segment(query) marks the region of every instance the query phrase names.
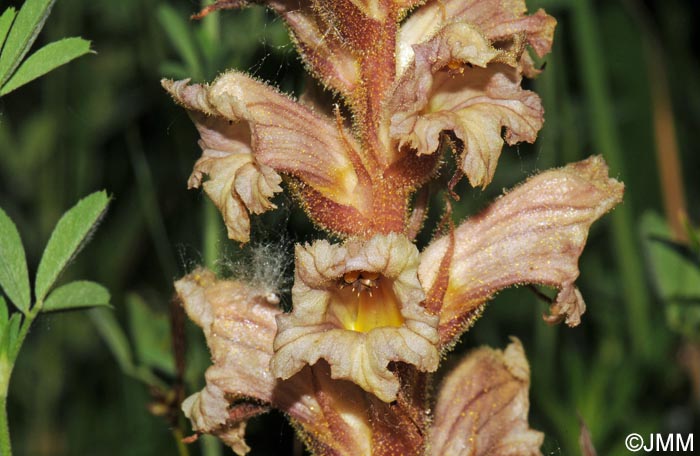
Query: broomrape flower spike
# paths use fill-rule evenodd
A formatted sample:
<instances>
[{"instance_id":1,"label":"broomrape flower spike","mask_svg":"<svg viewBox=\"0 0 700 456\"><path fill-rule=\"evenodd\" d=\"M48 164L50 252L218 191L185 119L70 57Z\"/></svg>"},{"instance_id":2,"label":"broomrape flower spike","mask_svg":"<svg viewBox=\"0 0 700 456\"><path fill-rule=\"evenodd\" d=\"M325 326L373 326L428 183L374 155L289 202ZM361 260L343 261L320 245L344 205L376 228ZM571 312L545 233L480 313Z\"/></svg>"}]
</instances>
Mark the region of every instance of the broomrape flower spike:
<instances>
[{"instance_id":1,"label":"broomrape flower spike","mask_svg":"<svg viewBox=\"0 0 700 456\"><path fill-rule=\"evenodd\" d=\"M436 236L421 253L413 242L426 207L411 208L412 197L435 177L445 149L457 154L460 171L474 187L490 184L504 143L533 142L544 121L539 96L521 88L522 78L538 75L529 52L544 56L550 49L556 21L541 10L529 15L522 0L259 0L284 20L309 71L343 102L343 107L325 106L317 91L310 90L298 101L243 73L228 70L209 85L163 80L163 86L188 112L201 136L202 157L196 162L188 186L202 188L221 211L231 239L244 243L250 240L250 216L274 209L273 196L288 188L314 223L342 240L334 244L324 239L296 247L291 313L283 313L275 286L241 278L220 280L207 270L197 270L175 283L178 296L191 319L203 329L213 358L204 389L182 403L196 433L216 434L238 454L246 454L245 423L251 417L275 407L287 415L310 450L320 455L537 455L544 436L527 425L529 369L522 345L515 338L504 351L476 348L448 375L433 399L430 375L464 331L473 324L490 298L504 287L530 283L558 289L545 321L578 325L586 305L575 285L579 259L591 224L621 201L624 185L609 177L606 164L600 156L541 173L501 196L485 211ZM243 8L249 1L219 0L201 12L200 17L217 10Z\"/></svg>"}]
</instances>

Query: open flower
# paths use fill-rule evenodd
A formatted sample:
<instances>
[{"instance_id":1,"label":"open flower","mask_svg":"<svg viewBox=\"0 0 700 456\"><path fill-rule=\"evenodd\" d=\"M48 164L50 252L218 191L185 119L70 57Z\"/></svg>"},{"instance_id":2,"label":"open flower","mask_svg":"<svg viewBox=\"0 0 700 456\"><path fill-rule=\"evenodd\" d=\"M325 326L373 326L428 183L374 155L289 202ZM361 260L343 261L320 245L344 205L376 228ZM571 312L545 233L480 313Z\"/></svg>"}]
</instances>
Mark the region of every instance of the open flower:
<instances>
[{"instance_id":1,"label":"open flower","mask_svg":"<svg viewBox=\"0 0 700 456\"><path fill-rule=\"evenodd\" d=\"M437 347L437 316L429 314L421 304L425 297L417 276L419 254L415 246L406 238L392 233L388 235L378 235L367 241L352 239L341 246L319 241L309 246L298 246L296 250L295 281L292 292L293 313L277 317L278 330L274 345L275 351L271 366L275 375L284 379L322 358L330 365L332 378L348 379L387 402L395 400L400 382L388 368L390 362L407 362L422 371L432 372L437 369L439 358Z\"/></svg>"},{"instance_id":2,"label":"open flower","mask_svg":"<svg viewBox=\"0 0 700 456\"><path fill-rule=\"evenodd\" d=\"M578 325L586 306L576 286L579 259L591 224L621 201L624 185L608 177L608 168L599 156L539 174L500 197L488 209L435 237L421 253L412 241L423 223L430 183L442 163L440 153L450 145L472 187L490 184L504 143L533 142L543 124L543 112L538 95L521 88L521 81L538 73L528 52L543 56L550 50L555 21L541 10L528 16L523 0L260 0L284 19L309 70L345 103L332 109L307 96L301 103L238 71L225 72L209 85L163 80L163 86L187 109L199 131L203 153L190 178L190 186L202 186L222 212L231 238L245 243L250 237L249 215L275 208L272 199L283 179L314 223L342 239L336 244L323 239L296 247L291 313L282 313L264 285L237 280L220 281L207 271L196 271L176 283L177 292L190 317L203 328L212 354L206 387L182 405L196 432L217 434L240 455L249 450L243 439L246 419L271 407L285 411L315 455L538 455L543 436L527 426L529 370L522 346L516 339L502 352L484 348L473 351L446 378L436 400L431 398L430 373L437 370L440 360L483 311L486 302L501 289L519 284L540 284L558 289L545 321ZM201 13L245 6L246 0L219 0Z\"/></svg>"},{"instance_id":3,"label":"open flower","mask_svg":"<svg viewBox=\"0 0 700 456\"><path fill-rule=\"evenodd\" d=\"M534 141L544 119L538 95L520 88L522 76L536 74L527 51L528 44L540 57L550 50L555 21L542 11L527 17L524 2L433 0L420 7L401 25L400 21L419 2L283 0L263 2L284 18L308 67L329 88L340 94L352 116L353 126L348 126L337 108L332 118L297 102L249 76L233 71L223 74L210 86L163 80L164 87L189 111L202 137L203 156L190 179L190 186L198 186L204 174L210 177L204 189L222 211L231 238L246 242L249 230L248 212L258 213L275 207L268 199L281 188L279 174L286 175L303 208L317 225L340 235L370 237L375 233L407 232L410 196L432 177L441 157L436 153L446 133L456 140L462 170L474 186L486 186L492 179L504 140L510 144ZM245 6L245 0L220 0L203 12Z\"/></svg>"},{"instance_id":4,"label":"open flower","mask_svg":"<svg viewBox=\"0 0 700 456\"><path fill-rule=\"evenodd\" d=\"M526 48L528 44L541 57L550 51L556 21L541 10L532 16L527 16L524 1L504 2L491 1L435 0L418 9L401 27L397 47L397 83L388 106L391 138L421 154L432 154L438 149L442 132L450 132L460 142L461 168L473 186L487 186L492 179L503 144L501 132L504 128L507 143L533 142L543 123L543 111L538 95L520 88L523 73L528 76L536 74Z\"/></svg>"},{"instance_id":5,"label":"open flower","mask_svg":"<svg viewBox=\"0 0 700 456\"><path fill-rule=\"evenodd\" d=\"M578 259L584 247L591 224L622 201L624 185L608 176L608 169L601 157L595 156L586 160L539 174L502 196L481 214L464 222L451 233L433 241L422 253L419 277L427 292L432 308L440 312L439 330L442 346L453 342L471 325L485 303L498 291L511 285L540 284L557 288L559 292L550 308L551 314L544 319L553 324L563 320L570 326L578 325L586 305L574 283L579 274Z\"/></svg>"},{"instance_id":6,"label":"open flower","mask_svg":"<svg viewBox=\"0 0 700 456\"><path fill-rule=\"evenodd\" d=\"M292 314L283 314L264 287L232 281L217 281L211 272L196 271L177 282L176 289L190 317L203 328L215 363L207 372L207 388L184 401L183 408L197 431L215 434L244 455L244 420L273 406L285 411L297 423L313 448L324 448L318 454L333 454L344 444L342 454L378 455L377 446L394 448L399 438L372 419L417 423L416 436L425 434L429 422L416 419L425 413L424 404L411 395L425 394L419 375L436 370L440 356L481 313L485 303L499 290L513 284L536 283L557 287L560 291L546 320L577 325L586 306L573 283L578 275L577 263L591 224L620 201L624 186L607 175L607 168L599 156L560 169L543 172L502 196L489 209L436 240L420 256L414 245L400 234L377 235L368 240L351 239L340 245L321 241L297 247ZM429 441L417 437L399 443L410 448L428 448L431 454L537 454L542 436L526 427L529 370L519 343L513 343L503 355L484 348L469 357L448 378L438 398ZM390 369L391 362L406 364L415 374L402 376L401 369ZM367 414L368 404L382 416L373 418ZM396 405L381 406L381 402L396 401ZM377 445L362 446L367 438ZM319 415L323 403L330 408ZM503 402L503 409L492 405Z\"/></svg>"},{"instance_id":7,"label":"open flower","mask_svg":"<svg viewBox=\"0 0 700 456\"><path fill-rule=\"evenodd\" d=\"M248 419L267 410L272 406L285 411L313 440L313 445L318 448L334 448L344 454L369 454L367 441L370 435L369 425L358 419L364 412L364 398L361 390L348 382L332 381L323 366L307 369L288 382L278 382L268 367L273 353L273 341L276 329L275 318L281 312L273 302L271 291L260 286L236 281L218 281L210 270L199 269L179 280L175 285L178 296L189 317L203 329L211 352L213 365L206 371L206 385L203 390L188 397L181 406L196 432L217 435L238 454L245 454L250 450L244 439L245 427Z\"/></svg>"},{"instance_id":8,"label":"open flower","mask_svg":"<svg viewBox=\"0 0 700 456\"><path fill-rule=\"evenodd\" d=\"M516 339L503 353L485 348L474 351L447 377L437 402L434 422L430 425L422 405L413 410L407 403L386 404L366 394L350 381L332 380L327 363L305 368L290 379L282 382L275 381L267 362L273 354L274 316L280 313L270 301L269 292L242 282L217 280L212 272L200 268L176 283L178 296L190 317L203 329L212 353L213 366L207 370L205 389L186 398L183 408L197 432L215 434L241 456L251 451L245 441L245 427L248 419L273 407L283 411L292 419L304 440L315 454L357 456L427 453L435 456L447 454L536 454L543 436L527 427L529 370L521 344Z\"/></svg>"}]
</instances>

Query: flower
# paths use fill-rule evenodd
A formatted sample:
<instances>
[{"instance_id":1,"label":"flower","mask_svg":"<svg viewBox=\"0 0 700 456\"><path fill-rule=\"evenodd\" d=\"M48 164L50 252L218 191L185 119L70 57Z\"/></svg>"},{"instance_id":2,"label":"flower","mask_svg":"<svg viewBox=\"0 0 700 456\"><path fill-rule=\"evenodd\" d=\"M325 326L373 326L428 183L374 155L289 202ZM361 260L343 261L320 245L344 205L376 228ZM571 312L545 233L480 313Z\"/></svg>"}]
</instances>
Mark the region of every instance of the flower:
<instances>
[{"instance_id":1,"label":"flower","mask_svg":"<svg viewBox=\"0 0 700 456\"><path fill-rule=\"evenodd\" d=\"M274 292L255 284L216 280L213 273L198 269L175 284L189 317L204 329L214 364L207 372L205 389L187 399L182 406L197 431L216 434L240 454L245 454L244 420L273 406L285 411L296 423L312 448L328 448L319 454L331 454L342 444L334 441L342 434L345 454L382 454L361 444L369 439L389 448L398 444L391 431L379 427L365 409L370 402L384 420L422 422L414 417L425 414L420 374L436 370L440 352L445 352L481 313L484 305L498 290L514 284L539 283L561 289L546 320L553 322L564 319L571 325L578 325L585 306L573 283L578 275L577 261L592 223L621 200L623 185L607 177L607 168L599 156L561 168L541 173L502 196L483 213L462 223L452 232L436 239L420 255L409 239L397 234L377 235L367 241L351 239L340 245L323 241L297 246L292 314L284 314L275 303ZM449 376L438 397L430 442L415 438L401 444L413 448L427 446L433 454L473 454L448 448L479 448L483 455L484 448L499 448L500 454L536 454L542 436L526 427L529 372L520 344L513 342L503 356L489 349L479 349ZM500 401L507 405L498 415L481 414L480 408ZM387 368L392 361L406 364L407 369ZM321 406L329 400L335 419ZM428 430L425 422L416 436ZM473 440L487 442L473 447ZM453 429L470 430L460 434Z\"/></svg>"},{"instance_id":2,"label":"flower","mask_svg":"<svg viewBox=\"0 0 700 456\"><path fill-rule=\"evenodd\" d=\"M562 168L543 172L503 195L481 214L462 223L450 234L436 239L422 252L419 277L425 289L429 289L428 297L440 315L439 331L442 345L450 345L471 325L485 303L498 291L511 285L538 284L556 287L559 291L545 320L553 324L563 320L570 326L578 325L586 305L574 283L578 275L578 259L583 249L591 224L622 201L624 185L609 177L607 166L601 157L595 156Z\"/></svg>"},{"instance_id":3,"label":"flower","mask_svg":"<svg viewBox=\"0 0 700 456\"><path fill-rule=\"evenodd\" d=\"M279 383L269 369L270 360L273 355L273 341L276 329L274 318L282 312L271 300L271 290L237 281L218 281L210 270L198 269L176 282L175 287L180 301L191 319L203 329L211 352L213 365L206 372L206 385L203 390L188 397L181 406L197 432L215 434L241 456L250 450L244 439L246 420L266 411L272 406L285 411L312 439L317 448L332 447L348 454L368 454L367 450L354 453L356 449L366 448L369 425L364 426L353 417L361 416L364 399L361 390L348 382L332 382L322 366L307 369L289 381Z\"/></svg>"},{"instance_id":4,"label":"flower","mask_svg":"<svg viewBox=\"0 0 700 456\"><path fill-rule=\"evenodd\" d=\"M530 371L522 345L518 339L512 338L511 344L503 351L483 347L473 351L447 376L440 390L435 409L435 414L430 436L429 455L507 455L520 456L541 455L539 450L545 435L529 428L527 420L529 405L528 395Z\"/></svg>"},{"instance_id":5,"label":"flower","mask_svg":"<svg viewBox=\"0 0 700 456\"><path fill-rule=\"evenodd\" d=\"M302 438L317 455L368 455L418 454L424 447L430 455L461 454L478 448L479 452L465 454L525 454L523 447L535 451L541 443L542 435L527 428L529 369L520 343L516 340L503 352L482 348L474 351L447 377L437 402L432 425L424 405L406 403L405 390L396 402L388 404L365 393L351 382L331 379L328 365L323 363L305 368L289 380L276 383L266 361L273 353L274 316L279 312L260 291L241 282L217 280L212 272L199 269L175 283L178 296L191 319L203 328L212 353L213 365L207 371L205 389L186 398L183 409L197 432L215 434L241 456L251 451L244 438L247 419L274 407L284 411L297 427ZM504 453L490 453L497 448Z\"/></svg>"},{"instance_id":6,"label":"flower","mask_svg":"<svg viewBox=\"0 0 700 456\"><path fill-rule=\"evenodd\" d=\"M437 316L429 314L421 305L425 297L417 276L419 254L415 246L405 237L393 233L388 235L377 235L367 241L352 239L342 245L334 245L322 240L308 246L297 246L296 253L295 281L292 295L294 307L292 313L276 317L278 329L274 344L275 353L271 365L272 372L279 378L287 379L308 364L313 364L322 357L329 363L332 378L348 379L387 403L396 399L400 382L388 368L390 362L407 362L422 371L432 372L437 369L439 358L437 347Z\"/></svg>"},{"instance_id":7,"label":"flower","mask_svg":"<svg viewBox=\"0 0 700 456\"><path fill-rule=\"evenodd\" d=\"M441 151L451 148L458 156L460 170L474 187L490 184L504 143L533 142L544 122L539 96L521 88L522 78L537 75L529 50L542 57L549 51L556 21L541 10L528 16L523 0L260 0L285 20L307 68L344 103L329 110L311 90L298 102L262 82L237 71L227 71L209 85L163 80L163 86L189 113L199 131L203 153L190 178L190 187L202 186L222 212L231 239L246 243L250 238L250 215L274 209L273 197L286 185L315 224L342 239L334 244L325 239L296 246L291 312L283 313L271 285L241 279L218 281L210 271L197 270L176 283L177 293L190 318L203 328L213 358L204 389L188 398L182 406L197 433L214 433L241 455L249 450L244 440L245 420L272 407L285 412L315 455L538 454L543 437L527 425L529 369L521 343L516 338L503 352L486 348L475 349L445 379L436 399L431 398L431 373L438 369L440 360L484 310L485 305L497 291L513 285L540 284L558 289L545 321L578 325L586 306L576 286L579 259L591 225L621 201L625 186L610 177L601 156L537 174L497 199L487 210L437 235L421 253L413 242L425 215L429 187L442 162ZM245 0L219 0L199 14L247 5Z\"/></svg>"},{"instance_id":8,"label":"flower","mask_svg":"<svg viewBox=\"0 0 700 456\"><path fill-rule=\"evenodd\" d=\"M505 139L510 145L522 141L533 142L543 123L543 111L538 95L520 88L522 73L532 77L536 72L524 47L529 44L540 57L550 51L556 21L541 10L532 16L527 16L524 1L505 2L448 0L429 2L410 17L399 31L397 66L398 81L389 102L390 136L401 145L408 145L419 154L432 154L439 148L441 133L448 131L461 143L461 168L473 186L486 186L492 180L503 143L501 132L505 127Z\"/></svg>"},{"instance_id":9,"label":"flower","mask_svg":"<svg viewBox=\"0 0 700 456\"><path fill-rule=\"evenodd\" d=\"M319 226L346 237L406 232L411 195L432 177L441 157L435 153L447 133L457 141L462 168L472 185L485 186L491 181L503 143L502 128L509 145L522 141L533 142L542 124L543 111L537 94L520 89L521 75L536 74L525 45L530 45L539 56L549 52L555 21L541 11L526 17L524 2L445 0L427 2L400 25L401 19L419 2L280 0L263 2L284 18L309 69L330 89L340 94L352 115L352 125L347 125L337 108L334 119L300 104L265 84L235 70L223 74L210 86L163 80L163 86L188 110L202 136L203 155L190 179L190 186L198 186L204 173L211 177L204 189L222 211L231 238L245 243L249 237L248 212L259 213L275 207L268 199L281 188L279 174L286 175L303 208ZM227 0L215 3L205 11L241 7L248 2Z\"/></svg>"}]
</instances>

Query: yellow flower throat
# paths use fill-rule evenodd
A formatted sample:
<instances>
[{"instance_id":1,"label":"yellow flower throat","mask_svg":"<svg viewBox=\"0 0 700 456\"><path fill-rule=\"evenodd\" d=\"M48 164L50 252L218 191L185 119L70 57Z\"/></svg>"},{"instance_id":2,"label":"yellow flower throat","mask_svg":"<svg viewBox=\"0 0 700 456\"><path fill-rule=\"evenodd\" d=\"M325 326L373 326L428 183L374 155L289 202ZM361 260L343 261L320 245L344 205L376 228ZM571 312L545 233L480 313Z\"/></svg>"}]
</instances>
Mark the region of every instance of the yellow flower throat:
<instances>
[{"instance_id":1,"label":"yellow flower throat","mask_svg":"<svg viewBox=\"0 0 700 456\"><path fill-rule=\"evenodd\" d=\"M345 329L361 332L367 332L375 328L384 327L401 327L404 321L400 311L400 304L393 290L392 281L375 272L359 271L351 271L346 273L339 279L337 288L331 301L330 309L340 321Z\"/></svg>"}]
</instances>

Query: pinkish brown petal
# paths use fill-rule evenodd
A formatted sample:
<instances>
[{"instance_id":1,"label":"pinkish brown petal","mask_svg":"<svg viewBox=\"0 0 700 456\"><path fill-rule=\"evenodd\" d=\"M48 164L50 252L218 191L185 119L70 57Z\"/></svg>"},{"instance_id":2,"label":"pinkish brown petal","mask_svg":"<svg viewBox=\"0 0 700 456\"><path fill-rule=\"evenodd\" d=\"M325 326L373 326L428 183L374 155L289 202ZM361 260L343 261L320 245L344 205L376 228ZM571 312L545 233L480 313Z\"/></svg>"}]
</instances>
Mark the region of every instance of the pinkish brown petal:
<instances>
[{"instance_id":1,"label":"pinkish brown petal","mask_svg":"<svg viewBox=\"0 0 700 456\"><path fill-rule=\"evenodd\" d=\"M273 353L273 340L277 330L275 318L282 311L270 302L270 291L260 284L250 285L238 281L217 280L212 272L200 269L176 282L177 293L189 317L203 329L212 357L213 365L206 371L206 388L186 399L182 407L196 432L213 434L220 438L238 454L244 454L249 450L244 440L245 420L273 406L283 411L297 423L311 447L331 449L317 454L369 455L368 443L371 439L371 428L365 411L364 392L349 382L331 381L326 367L320 366L305 369L288 381L281 382L272 375L269 366Z\"/></svg>"},{"instance_id":2,"label":"pinkish brown petal","mask_svg":"<svg viewBox=\"0 0 700 456\"><path fill-rule=\"evenodd\" d=\"M266 290L252 288L240 282L230 281L218 281L212 272L205 270L197 270L174 284L178 295L189 317L203 329L211 352L213 365L206 372L206 386L202 391L187 398L183 404L184 413L191 421L195 431L227 436L227 443L239 454L245 454L247 447L243 439L243 429L238 424L229 422L230 404L235 400L250 399L265 403L271 403L276 383L268 368L272 350L272 341L276 332L275 317L281 311L266 301Z\"/></svg>"},{"instance_id":3,"label":"pinkish brown petal","mask_svg":"<svg viewBox=\"0 0 700 456\"><path fill-rule=\"evenodd\" d=\"M199 128L205 150L212 149L199 161L189 185L198 185L204 172L213 177L210 192L227 219L229 230L237 234L246 229L248 219L234 215L244 215L243 206L254 212L273 207L266 197L280 190L278 172L292 175L318 193L322 199L358 213L365 209L369 191L361 182L356 169L363 170L354 139L342 126L316 114L311 110L268 86L241 73L233 71L222 75L210 86L187 85L188 81L163 81L163 85L179 103L189 110Z\"/></svg>"},{"instance_id":4,"label":"pinkish brown petal","mask_svg":"<svg viewBox=\"0 0 700 456\"><path fill-rule=\"evenodd\" d=\"M471 321L482 305L498 291L512 285L532 283L555 287L560 290L550 309L551 315L545 318L549 322L565 321L570 326L577 326L585 309L584 301L574 283L579 274L578 259L584 247L591 224L621 201L624 185L608 177L608 169L602 157L595 156L586 160L539 174L502 196L483 213L464 222L454 231L454 246L449 235L434 241L422 254L419 276L424 288L434 293L441 291L444 295L440 316L440 337L443 345L454 341ZM445 253L453 250L449 265L449 281L446 289L435 291L431 285L440 280L440 265Z\"/></svg>"},{"instance_id":5,"label":"pinkish brown petal","mask_svg":"<svg viewBox=\"0 0 700 456\"><path fill-rule=\"evenodd\" d=\"M215 3L203 9L196 17L201 18L214 11L224 9L238 9L246 7L250 3L257 3L264 4L283 18L289 27L292 38L304 61L308 66L310 71L322 81L326 87L333 89L344 95L349 95L356 89L359 83L359 74L357 61L339 39L334 29L334 25L328 22L312 8L313 0L259 0L255 1L239 0L217 0Z\"/></svg>"},{"instance_id":6,"label":"pinkish brown petal","mask_svg":"<svg viewBox=\"0 0 700 456\"><path fill-rule=\"evenodd\" d=\"M305 368L291 379L280 384L292 382L305 388L304 392L277 398L281 405L280 409L285 410L284 405L293 400L304 404L304 414L298 414L299 407L293 408L294 413L289 414L303 441L316 456L372 456L371 440L374 431L368 415L367 394L351 382L331 379L328 366L323 363L314 366Z\"/></svg>"},{"instance_id":7,"label":"pinkish brown petal","mask_svg":"<svg viewBox=\"0 0 700 456\"><path fill-rule=\"evenodd\" d=\"M251 148L251 130L246 123L234 123L229 119L218 114L215 107L209 101L207 87L199 85L187 86L187 81L163 81L164 86L188 111L200 134L199 144L202 149L202 157L196 162L188 183L188 188L198 188L203 185L204 190L221 212L227 227L229 238L242 242L249 241L250 223L248 212L258 214L277 207L270 200L276 193L281 191L281 178L273 169L256 161Z\"/></svg>"},{"instance_id":8,"label":"pinkish brown petal","mask_svg":"<svg viewBox=\"0 0 700 456\"><path fill-rule=\"evenodd\" d=\"M388 109L390 113L390 134L401 146L408 146L419 154L432 154L438 149L442 132L450 131L462 142L461 167L473 186L486 186L492 180L504 140L511 145L522 141L534 142L543 122L543 111L538 95L521 89L521 76L517 68L496 62L501 54L478 29L465 23L448 24L431 40L413 46L414 58L396 87ZM505 127L505 138L501 133Z\"/></svg>"},{"instance_id":9,"label":"pinkish brown petal","mask_svg":"<svg viewBox=\"0 0 700 456\"><path fill-rule=\"evenodd\" d=\"M412 46L433 39L447 24L462 22L467 23L476 28L493 44L505 52L502 58L513 66L517 65L519 60L524 59L526 75L531 76L530 66L531 62L527 53L523 53L525 44L530 45L537 55L542 57L550 51L556 24L556 20L540 9L535 14L528 16L525 0L431 0L412 14L403 25L400 31L398 42L398 73L401 74L412 58Z\"/></svg>"},{"instance_id":10,"label":"pinkish brown petal","mask_svg":"<svg viewBox=\"0 0 700 456\"><path fill-rule=\"evenodd\" d=\"M297 246L296 255L295 281L293 289L293 313L277 317L279 330L275 340L275 354L270 368L279 378L289 378L304 367L325 358L330 366L332 378L350 380L387 403L394 400L399 388L399 381L388 368L389 362L400 361L413 365L422 371L434 371L438 364L436 316L429 315L421 305L424 295L417 277L418 253L414 245L403 236L394 233L387 235L378 235L367 241L353 239L342 245L331 244L324 240L305 246Z\"/></svg>"},{"instance_id":11,"label":"pinkish brown petal","mask_svg":"<svg viewBox=\"0 0 700 456\"><path fill-rule=\"evenodd\" d=\"M429 438L428 454L435 456L532 456L541 454L539 449L543 441L543 434L529 428L528 422L530 370L520 341L514 338L505 351L483 347L472 352L447 377L440 390L435 411L435 418Z\"/></svg>"}]
</instances>

